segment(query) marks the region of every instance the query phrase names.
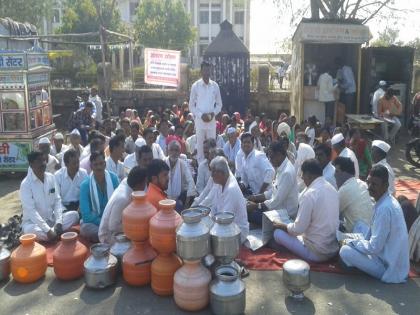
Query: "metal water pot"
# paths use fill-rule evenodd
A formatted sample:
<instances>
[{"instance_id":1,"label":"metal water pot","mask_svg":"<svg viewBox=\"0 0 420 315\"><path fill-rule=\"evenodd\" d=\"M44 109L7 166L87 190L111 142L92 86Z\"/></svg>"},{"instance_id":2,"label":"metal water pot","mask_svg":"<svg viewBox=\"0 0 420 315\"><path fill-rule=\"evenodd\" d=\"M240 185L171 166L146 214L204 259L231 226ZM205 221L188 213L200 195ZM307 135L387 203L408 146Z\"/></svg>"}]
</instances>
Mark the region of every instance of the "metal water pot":
<instances>
[{"instance_id":1,"label":"metal water pot","mask_svg":"<svg viewBox=\"0 0 420 315\"><path fill-rule=\"evenodd\" d=\"M294 299L301 300L304 298L303 292L310 287L310 268L309 264L302 260L298 259L292 259L283 264L283 282L286 287L291 291L291 295Z\"/></svg>"},{"instance_id":2,"label":"metal water pot","mask_svg":"<svg viewBox=\"0 0 420 315\"><path fill-rule=\"evenodd\" d=\"M91 246L90 250L92 255L84 262L85 278L85 282L87 287L98 289L102 289L114 284L116 280L117 258L110 254L110 249L109 245L103 243L99 243Z\"/></svg>"},{"instance_id":3,"label":"metal water pot","mask_svg":"<svg viewBox=\"0 0 420 315\"><path fill-rule=\"evenodd\" d=\"M212 252L216 259L226 264L230 263L239 253L241 242L240 236L241 232L240 229L234 221L234 214L230 212L222 212L215 215L215 223L213 227L210 232L211 240Z\"/></svg>"},{"instance_id":4,"label":"metal water pot","mask_svg":"<svg viewBox=\"0 0 420 315\"><path fill-rule=\"evenodd\" d=\"M210 304L213 313L217 315L229 315L244 314L246 303L246 291L245 284L239 277L238 271L234 268L230 266L222 266L216 269L216 279L211 282L210 289Z\"/></svg>"},{"instance_id":5,"label":"metal water pot","mask_svg":"<svg viewBox=\"0 0 420 315\"><path fill-rule=\"evenodd\" d=\"M0 242L0 281L2 281L9 278L10 272L10 255L11 255L10 251L3 247L3 246Z\"/></svg>"},{"instance_id":6,"label":"metal water pot","mask_svg":"<svg viewBox=\"0 0 420 315\"><path fill-rule=\"evenodd\" d=\"M214 224L214 221L210 215L211 209L208 207L200 205L196 206L189 209L195 209L201 212L202 214L202 222L211 230Z\"/></svg>"},{"instance_id":7,"label":"metal water pot","mask_svg":"<svg viewBox=\"0 0 420 315\"><path fill-rule=\"evenodd\" d=\"M125 234L121 233L119 233L115 235L115 243L111 246L110 251L110 253L116 257L118 261L118 268L120 269L122 265L122 259L124 254L130 249L131 245L131 241L127 238Z\"/></svg>"},{"instance_id":8,"label":"metal water pot","mask_svg":"<svg viewBox=\"0 0 420 315\"><path fill-rule=\"evenodd\" d=\"M176 243L177 253L183 260L198 260L207 255L210 250L210 237L208 228L202 221L202 213L195 209L188 209L181 212L183 223L177 228L176 235Z\"/></svg>"}]
</instances>

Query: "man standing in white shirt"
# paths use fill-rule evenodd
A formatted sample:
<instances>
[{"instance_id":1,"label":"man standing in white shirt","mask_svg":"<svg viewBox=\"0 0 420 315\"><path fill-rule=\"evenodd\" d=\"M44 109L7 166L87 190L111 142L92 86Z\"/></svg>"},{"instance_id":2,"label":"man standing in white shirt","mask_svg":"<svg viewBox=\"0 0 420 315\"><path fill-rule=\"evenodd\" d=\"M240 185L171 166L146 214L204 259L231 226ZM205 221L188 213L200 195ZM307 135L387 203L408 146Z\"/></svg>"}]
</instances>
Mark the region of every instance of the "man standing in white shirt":
<instances>
[{"instance_id":1,"label":"man standing in white shirt","mask_svg":"<svg viewBox=\"0 0 420 315\"><path fill-rule=\"evenodd\" d=\"M96 109L96 121L100 124L102 124L103 120L103 114L102 116L103 108L103 107L101 99L98 94L97 88L93 87L92 87L90 91L89 101L93 103Z\"/></svg>"},{"instance_id":2,"label":"man standing in white shirt","mask_svg":"<svg viewBox=\"0 0 420 315\"><path fill-rule=\"evenodd\" d=\"M56 185L54 176L46 171L46 161L42 152L38 151L33 151L28 154L28 160L29 164L28 173L22 182L20 188L20 195L23 213L22 226L23 233L34 233L39 241L55 241L59 235L71 228L74 225L78 223L79 217L77 211L70 211L63 213L64 207L61 201L60 195Z\"/></svg>"},{"instance_id":3,"label":"man standing in white shirt","mask_svg":"<svg viewBox=\"0 0 420 315\"><path fill-rule=\"evenodd\" d=\"M275 241L303 259L315 262L321 262L326 261L335 256L339 248L336 236L336 232L339 226L339 203L338 192L322 177L322 169L319 163L316 159L311 159L305 161L302 165L302 177L307 188L299 199L299 206L296 220L292 223L286 224L278 222L274 224L274 237Z\"/></svg>"},{"instance_id":4,"label":"man standing in white shirt","mask_svg":"<svg viewBox=\"0 0 420 315\"><path fill-rule=\"evenodd\" d=\"M250 196L248 199L250 201L247 206L249 221L256 224L261 225L262 223L262 212L269 210L275 210L286 209L290 217L295 217L298 209L298 190L295 170L293 165L287 157L287 153L288 139L282 138L279 142L274 142L270 145L269 152L270 161L272 165L276 170L275 178L271 189L262 194Z\"/></svg>"},{"instance_id":5,"label":"man standing in white shirt","mask_svg":"<svg viewBox=\"0 0 420 315\"><path fill-rule=\"evenodd\" d=\"M210 206L211 210L211 215L213 216L219 213L226 212L230 212L234 213L234 221L239 227L241 231L241 243L245 242L249 232L249 226L246 207L246 201L233 174L231 173L226 158L218 156L213 159L210 163L210 167L213 180L216 185L213 194L213 199Z\"/></svg>"},{"instance_id":6,"label":"man standing in white shirt","mask_svg":"<svg viewBox=\"0 0 420 315\"><path fill-rule=\"evenodd\" d=\"M201 65L201 72L202 78L197 81L192 85L189 103L189 110L194 116L197 138L197 159L199 163L204 159L203 150L203 143L205 139L216 138L216 125L215 116L222 110L222 101L220 91L218 84L210 79L210 70L211 66L209 62L203 61Z\"/></svg>"},{"instance_id":7,"label":"man standing in white shirt","mask_svg":"<svg viewBox=\"0 0 420 315\"><path fill-rule=\"evenodd\" d=\"M372 96L372 101L371 106L372 104L372 114L376 117L378 117L378 104L380 99L385 95L386 85L387 85L386 81L381 80L379 83L379 87L378 88L374 93L373 98Z\"/></svg>"},{"instance_id":8,"label":"man standing in white shirt","mask_svg":"<svg viewBox=\"0 0 420 315\"><path fill-rule=\"evenodd\" d=\"M250 190L250 194L263 194L270 186L274 177L275 172L265 153L254 149L254 137L249 133L243 133L241 136L241 146L243 154L241 164L242 164L240 174L241 183L240 184L242 191Z\"/></svg>"},{"instance_id":9,"label":"man standing in white shirt","mask_svg":"<svg viewBox=\"0 0 420 315\"><path fill-rule=\"evenodd\" d=\"M80 186L84 179L88 177L87 171L79 167L79 157L77 152L73 149L69 149L64 153L63 160L65 167L62 168L54 174L57 186L62 202L64 206L67 210L79 210Z\"/></svg>"},{"instance_id":10,"label":"man standing in white shirt","mask_svg":"<svg viewBox=\"0 0 420 315\"><path fill-rule=\"evenodd\" d=\"M342 157L338 157L334 160L335 170L335 175L338 187L339 199L339 208L340 214L344 219L344 227L346 232L351 233L361 233L365 236L370 226L373 210L373 203L368 191L368 187L366 183L354 177L355 174L354 165L349 158Z\"/></svg>"},{"instance_id":11,"label":"man standing in white shirt","mask_svg":"<svg viewBox=\"0 0 420 315\"><path fill-rule=\"evenodd\" d=\"M325 121L327 121L327 117L329 117L333 123L333 119L335 111L335 105L334 88L333 79L330 73L331 72L327 70L321 74L318 80L317 86L318 88L318 98L319 102L323 102L325 105Z\"/></svg>"},{"instance_id":12,"label":"man standing in white shirt","mask_svg":"<svg viewBox=\"0 0 420 315\"><path fill-rule=\"evenodd\" d=\"M122 221L122 211L132 202L132 193L145 194L147 183L147 170L138 166L136 166L131 170L126 179L124 179L113 193L106 206L100 222L98 234L99 240L101 242L109 244L114 244L116 234L123 232Z\"/></svg>"},{"instance_id":13,"label":"man standing in white shirt","mask_svg":"<svg viewBox=\"0 0 420 315\"><path fill-rule=\"evenodd\" d=\"M350 158L353 161L355 169L355 177L359 179L359 166L357 158L354 152L350 149L346 147L345 139L342 133L337 133L339 134L334 135L332 139L331 140L332 147L335 151L337 155L337 156L346 157Z\"/></svg>"},{"instance_id":14,"label":"man standing in white shirt","mask_svg":"<svg viewBox=\"0 0 420 315\"><path fill-rule=\"evenodd\" d=\"M125 140L124 136L120 135L121 136L114 136L110 139L109 144L110 156L106 158L106 170L110 171L117 175L121 182L125 177L125 172L123 163L121 162L125 149Z\"/></svg>"},{"instance_id":15,"label":"man standing in white shirt","mask_svg":"<svg viewBox=\"0 0 420 315\"><path fill-rule=\"evenodd\" d=\"M150 147L153 153L153 159L159 159L164 160L165 156L162 149L159 144L156 143L156 138L154 134L154 130L151 128L146 128L143 132L143 136L146 142L146 145Z\"/></svg>"},{"instance_id":16,"label":"man standing in white shirt","mask_svg":"<svg viewBox=\"0 0 420 315\"><path fill-rule=\"evenodd\" d=\"M388 171L389 178L388 179L389 188L388 189L389 194L392 196L395 194L395 174L392 168L387 161L387 155L391 147L389 144L383 141L379 140L374 140L372 143L372 159L374 163L372 166L378 165L382 165L386 167Z\"/></svg>"},{"instance_id":17,"label":"man standing in white shirt","mask_svg":"<svg viewBox=\"0 0 420 315\"><path fill-rule=\"evenodd\" d=\"M52 155L50 154L51 150L51 146L50 148L51 143L49 139L46 137L44 137L40 139L38 147L39 149L43 154L47 164L46 167L46 172L53 174L61 167L61 165L58 159Z\"/></svg>"},{"instance_id":18,"label":"man standing in white shirt","mask_svg":"<svg viewBox=\"0 0 420 315\"><path fill-rule=\"evenodd\" d=\"M337 189L337 185L335 177L335 168L331 161L332 154L332 150L330 146L324 143L322 143L315 148L315 155L323 170L323 177L336 189Z\"/></svg>"},{"instance_id":19,"label":"man standing in white shirt","mask_svg":"<svg viewBox=\"0 0 420 315\"><path fill-rule=\"evenodd\" d=\"M339 56L335 61L338 68L337 73L337 78L339 86L343 92L343 102L346 108L346 113L355 114L356 112L356 85L354 76L352 68L349 66L344 64L344 62Z\"/></svg>"}]
</instances>

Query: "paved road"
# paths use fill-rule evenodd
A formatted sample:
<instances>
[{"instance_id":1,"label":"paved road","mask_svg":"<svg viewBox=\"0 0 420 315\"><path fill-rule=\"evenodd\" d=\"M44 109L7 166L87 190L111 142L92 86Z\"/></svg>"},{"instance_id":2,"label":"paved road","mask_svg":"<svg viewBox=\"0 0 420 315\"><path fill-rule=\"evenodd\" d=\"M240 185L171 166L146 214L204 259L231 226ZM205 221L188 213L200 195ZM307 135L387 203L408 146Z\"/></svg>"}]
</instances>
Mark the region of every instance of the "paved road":
<instances>
[{"instance_id":1,"label":"paved road","mask_svg":"<svg viewBox=\"0 0 420 315\"><path fill-rule=\"evenodd\" d=\"M335 314L363 315L378 314L405 314L410 315L419 314L420 306L420 279L410 280L405 285L387 285L363 275L345 276L341 275L312 272L312 287L305 292L306 297L304 301L299 303L292 300L282 282L282 271L274 272L252 271L249 278L245 279L247 290L247 301L246 314ZM179 310L171 297L159 297L153 294L149 287L136 288L125 285L121 279L116 286L100 291L95 291L85 288L83 279L66 283L55 279L50 267L46 277L34 284L24 285L12 281L0 283L0 314L6 314L53 315L82 314L102 315L107 314L174 314L192 314ZM207 309L195 314L211 314L211 310Z\"/></svg>"}]
</instances>

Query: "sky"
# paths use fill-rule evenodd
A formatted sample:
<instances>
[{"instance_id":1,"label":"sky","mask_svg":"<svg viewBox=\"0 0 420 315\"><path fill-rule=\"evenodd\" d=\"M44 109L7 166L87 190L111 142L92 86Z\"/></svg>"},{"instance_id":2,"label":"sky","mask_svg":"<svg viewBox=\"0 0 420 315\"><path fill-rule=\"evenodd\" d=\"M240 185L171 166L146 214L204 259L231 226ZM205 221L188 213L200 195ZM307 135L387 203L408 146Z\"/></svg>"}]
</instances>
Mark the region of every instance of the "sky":
<instances>
[{"instance_id":1,"label":"sky","mask_svg":"<svg viewBox=\"0 0 420 315\"><path fill-rule=\"evenodd\" d=\"M296 26L290 25L290 17L285 16L281 17L278 8L273 4L273 0L251 0L251 7L250 50L252 54L271 53L282 53L281 43L286 39L292 36ZM395 0L395 7L402 9L409 9L414 12L407 12L397 13L402 17L397 20L388 19L384 20L375 19L367 23L374 39L378 36L378 32L382 30L386 25L400 30L399 39L406 42L420 36L420 0ZM309 0L293 0L293 5L309 2Z\"/></svg>"}]
</instances>

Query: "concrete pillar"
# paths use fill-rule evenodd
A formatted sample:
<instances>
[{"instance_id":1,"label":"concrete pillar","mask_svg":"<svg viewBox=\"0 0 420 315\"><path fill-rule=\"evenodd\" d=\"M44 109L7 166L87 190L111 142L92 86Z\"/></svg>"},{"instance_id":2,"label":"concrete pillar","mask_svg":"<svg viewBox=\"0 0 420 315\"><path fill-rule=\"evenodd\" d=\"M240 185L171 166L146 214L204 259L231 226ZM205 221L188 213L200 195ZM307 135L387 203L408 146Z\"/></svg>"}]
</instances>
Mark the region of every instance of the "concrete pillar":
<instances>
[{"instance_id":1,"label":"concrete pillar","mask_svg":"<svg viewBox=\"0 0 420 315\"><path fill-rule=\"evenodd\" d=\"M180 84L178 88L180 92L185 93L187 93L189 88L189 68L188 64L182 63L181 62L180 69Z\"/></svg>"},{"instance_id":2,"label":"concrete pillar","mask_svg":"<svg viewBox=\"0 0 420 315\"><path fill-rule=\"evenodd\" d=\"M122 77L124 77L124 49L122 48L120 48L119 55L119 70L121 74Z\"/></svg>"},{"instance_id":3,"label":"concrete pillar","mask_svg":"<svg viewBox=\"0 0 420 315\"><path fill-rule=\"evenodd\" d=\"M267 64L260 64L258 67L258 87L257 89L259 93L264 92L268 93L269 91L269 65Z\"/></svg>"},{"instance_id":4,"label":"concrete pillar","mask_svg":"<svg viewBox=\"0 0 420 315\"><path fill-rule=\"evenodd\" d=\"M111 55L111 61L112 71L115 72L116 70L116 55L115 50L112 50Z\"/></svg>"}]
</instances>

